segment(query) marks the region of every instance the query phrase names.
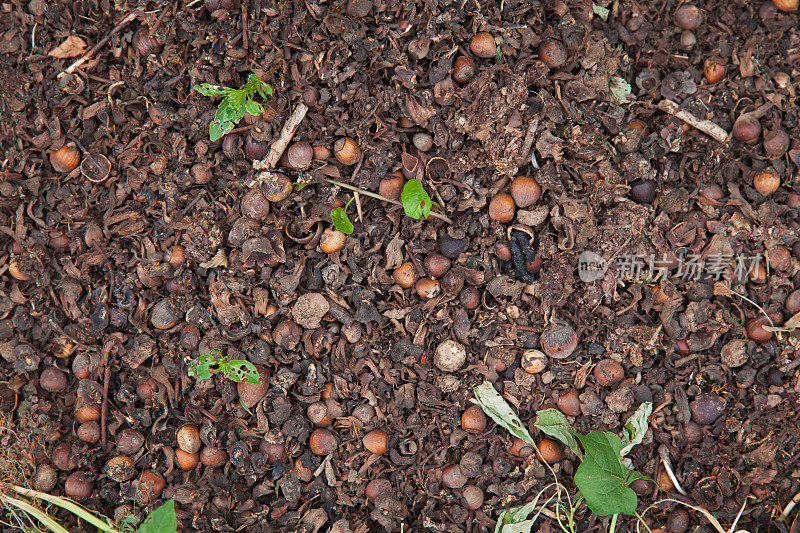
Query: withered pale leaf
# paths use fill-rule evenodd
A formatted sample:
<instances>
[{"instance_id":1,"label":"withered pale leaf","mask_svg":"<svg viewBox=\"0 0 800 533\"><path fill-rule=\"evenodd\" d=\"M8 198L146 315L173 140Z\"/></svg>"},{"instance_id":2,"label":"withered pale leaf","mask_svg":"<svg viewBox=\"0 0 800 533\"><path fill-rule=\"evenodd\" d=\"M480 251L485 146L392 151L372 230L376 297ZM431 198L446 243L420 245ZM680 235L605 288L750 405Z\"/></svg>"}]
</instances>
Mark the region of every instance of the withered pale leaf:
<instances>
[{"instance_id":1,"label":"withered pale leaf","mask_svg":"<svg viewBox=\"0 0 800 533\"><path fill-rule=\"evenodd\" d=\"M395 234L391 241L386 245L386 269L391 270L396 268L402 264L403 260L402 248L405 242L404 240L400 238L398 234Z\"/></svg>"},{"instance_id":2,"label":"withered pale leaf","mask_svg":"<svg viewBox=\"0 0 800 533\"><path fill-rule=\"evenodd\" d=\"M87 46L87 43L79 37L72 35L48 53L49 56L59 59L78 57L82 55Z\"/></svg>"},{"instance_id":3,"label":"withered pale leaf","mask_svg":"<svg viewBox=\"0 0 800 533\"><path fill-rule=\"evenodd\" d=\"M220 266L227 267L228 265L228 261L224 251L220 248L212 259L206 262L200 264L199 266L206 269L220 267Z\"/></svg>"}]
</instances>

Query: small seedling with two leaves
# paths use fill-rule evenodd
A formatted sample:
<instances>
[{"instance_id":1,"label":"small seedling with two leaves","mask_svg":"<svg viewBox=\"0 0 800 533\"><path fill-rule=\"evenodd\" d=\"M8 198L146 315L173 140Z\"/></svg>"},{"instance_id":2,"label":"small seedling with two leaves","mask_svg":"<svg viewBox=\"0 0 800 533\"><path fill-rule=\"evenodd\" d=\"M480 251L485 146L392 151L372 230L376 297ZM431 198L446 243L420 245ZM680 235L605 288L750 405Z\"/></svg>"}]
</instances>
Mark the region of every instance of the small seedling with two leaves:
<instances>
[{"instance_id":1,"label":"small seedling with two leaves","mask_svg":"<svg viewBox=\"0 0 800 533\"><path fill-rule=\"evenodd\" d=\"M648 427L648 419L652 411L652 403L645 401L625 423L622 437L611 432L593 431L586 435L579 434L571 427L564 414L554 408L537 411L535 427L569 447L581 461L574 475L574 481L580 495L576 500L568 496L556 502L567 521L559 524L563 531L574 532L574 525L572 519L582 498L590 510L599 516L612 516L612 524L616 524L617 514L622 513L630 515L635 513L638 505L637 494L629 487L633 481L647 477L633 470L631 461L625 455L643 439ZM518 417L489 382L474 387L475 401L493 420L512 434L535 448L536 443ZM504 511L498 519L495 533L513 532L517 533L530 532L536 518L528 519L531 514L542 507L538 502L538 496L533 502L521 507ZM557 482L560 493L563 486Z\"/></svg>"},{"instance_id":2,"label":"small seedling with two leaves","mask_svg":"<svg viewBox=\"0 0 800 533\"><path fill-rule=\"evenodd\" d=\"M432 200L419 181L415 179L411 179L405 183L401 196L401 201L406 215L415 219L427 218L430 214L433 206L440 207L437 203ZM347 209L354 198L351 198L344 207L335 208L331 210L331 218L334 225L338 230L348 235L353 232L354 227L347 214ZM367 191L361 191L362 193L387 201L392 201L379 195L372 193L367 194Z\"/></svg>"},{"instance_id":3,"label":"small seedling with two leaves","mask_svg":"<svg viewBox=\"0 0 800 533\"><path fill-rule=\"evenodd\" d=\"M230 381L238 383L244 381L252 384L256 384L260 383L260 375L254 364L244 360L234 359L222 355L221 349L213 349L208 353L200 356L193 360L189 368L188 372L190 376L203 380L211 378L213 374L220 373Z\"/></svg>"},{"instance_id":4,"label":"small seedling with two leaves","mask_svg":"<svg viewBox=\"0 0 800 533\"><path fill-rule=\"evenodd\" d=\"M264 100L268 99L273 93L272 88L261 80L258 75L251 73L248 77L247 82L241 89L237 89L205 83L193 86L195 90L208 97L223 96L223 99L218 106L214 118L209 127L209 133L211 141L216 141L233 130L236 125L247 113L253 116L260 116L264 110L262 105L253 99L257 94Z\"/></svg>"}]
</instances>

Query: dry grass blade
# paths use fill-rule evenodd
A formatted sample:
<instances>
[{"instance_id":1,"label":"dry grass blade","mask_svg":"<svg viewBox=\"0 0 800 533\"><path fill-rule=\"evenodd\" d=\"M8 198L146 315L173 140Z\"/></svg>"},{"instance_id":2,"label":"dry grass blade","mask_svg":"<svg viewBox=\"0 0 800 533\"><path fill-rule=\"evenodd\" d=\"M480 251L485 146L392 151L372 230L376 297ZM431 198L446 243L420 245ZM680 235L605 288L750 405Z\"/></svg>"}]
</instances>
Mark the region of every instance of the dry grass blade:
<instances>
[{"instance_id":1,"label":"dry grass blade","mask_svg":"<svg viewBox=\"0 0 800 533\"><path fill-rule=\"evenodd\" d=\"M34 518L43 524L54 533L70 533L44 511L26 501L13 498L4 493L0 495L0 502L7 506L18 509L30 517Z\"/></svg>"},{"instance_id":2,"label":"dry grass blade","mask_svg":"<svg viewBox=\"0 0 800 533\"><path fill-rule=\"evenodd\" d=\"M60 497L14 485L6 484L3 488L4 490L3 498L7 499L8 497L5 493L5 491L13 491L23 496L42 500L71 512L78 517L90 523L101 531L108 533L119 533L119 531L111 525L110 521L103 520L87 509L80 505L69 499Z\"/></svg>"},{"instance_id":3,"label":"dry grass blade","mask_svg":"<svg viewBox=\"0 0 800 533\"><path fill-rule=\"evenodd\" d=\"M679 504L698 512L703 515L718 533L729 533L709 511L701 507L692 505L682 501L671 498L665 498L655 502L649 506L639 515L637 515L637 524L636 529L637 533L641 531L641 524L644 524L647 529L651 529L644 523L644 515L651 509L665 502L671 502Z\"/></svg>"}]
</instances>

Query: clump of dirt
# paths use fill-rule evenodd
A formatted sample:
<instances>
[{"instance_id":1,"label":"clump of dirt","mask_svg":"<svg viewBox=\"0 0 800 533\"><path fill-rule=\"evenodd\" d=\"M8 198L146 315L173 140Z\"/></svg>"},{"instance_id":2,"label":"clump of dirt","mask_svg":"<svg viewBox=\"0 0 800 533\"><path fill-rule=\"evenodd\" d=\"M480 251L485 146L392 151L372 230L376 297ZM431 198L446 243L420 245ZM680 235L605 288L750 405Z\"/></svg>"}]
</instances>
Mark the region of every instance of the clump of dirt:
<instances>
[{"instance_id":1,"label":"clump of dirt","mask_svg":"<svg viewBox=\"0 0 800 533\"><path fill-rule=\"evenodd\" d=\"M0 411L0 483L7 483L25 487L30 487L36 468L36 462L33 450L41 449L36 436L13 422L10 414Z\"/></svg>"}]
</instances>

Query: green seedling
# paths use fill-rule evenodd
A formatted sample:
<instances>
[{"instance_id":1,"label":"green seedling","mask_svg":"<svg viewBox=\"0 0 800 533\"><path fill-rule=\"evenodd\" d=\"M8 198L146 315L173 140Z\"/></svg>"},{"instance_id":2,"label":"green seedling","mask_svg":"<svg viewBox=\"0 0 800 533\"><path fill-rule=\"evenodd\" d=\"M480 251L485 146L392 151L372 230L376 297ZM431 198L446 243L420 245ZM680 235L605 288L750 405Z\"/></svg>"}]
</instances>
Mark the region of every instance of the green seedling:
<instances>
[{"instance_id":1,"label":"green seedling","mask_svg":"<svg viewBox=\"0 0 800 533\"><path fill-rule=\"evenodd\" d=\"M350 204L355 198L353 197L346 203L344 207L340 207L332 209L330 215L331 215L331 219L335 227L340 231L348 235L352 234L354 230L354 227L348 216L346 211Z\"/></svg>"},{"instance_id":2,"label":"green seedling","mask_svg":"<svg viewBox=\"0 0 800 533\"><path fill-rule=\"evenodd\" d=\"M438 203L433 202L419 181L415 179L410 179L404 186L401 196L401 203L407 216L416 219L427 218L431 213L432 206L440 207ZM344 207L335 208L331 210L331 219L335 227L340 231L348 235L353 233L354 227L347 214L347 210L350 204L355 198L351 198ZM346 186L354 191L364 195L374 197L390 203L397 203L396 201L389 199L377 194L361 190L351 186ZM328 181L340 186L346 185L328 179Z\"/></svg>"},{"instance_id":3,"label":"green seedling","mask_svg":"<svg viewBox=\"0 0 800 533\"><path fill-rule=\"evenodd\" d=\"M213 374L220 373L230 381L238 383L242 381L253 384L261 383L259 373L254 364L244 360L234 359L223 356L220 349L213 349L208 353L200 356L193 360L189 368L188 372L190 376L201 380L210 379Z\"/></svg>"},{"instance_id":4,"label":"green seedling","mask_svg":"<svg viewBox=\"0 0 800 533\"><path fill-rule=\"evenodd\" d=\"M209 127L209 133L211 141L216 141L233 130L246 113L256 117L263 113L263 106L252 99L258 94L264 101L273 94L273 88L261 81L258 75L251 73L248 77L247 82L242 89L237 89L205 83L193 86L195 90L208 97L224 96L222 100L218 106L214 118Z\"/></svg>"},{"instance_id":5,"label":"green seedling","mask_svg":"<svg viewBox=\"0 0 800 533\"><path fill-rule=\"evenodd\" d=\"M0 503L25 531L42 531L40 527L30 528L32 524L38 523L47 530L56 533L70 533L54 517L38 505L36 501L42 501L64 509L95 527L99 531L106 533L177 533L177 523L174 500L169 500L150 513L137 529L135 517L130 516L117 523L107 517L94 513L70 499L41 492L10 484L3 484L0 488Z\"/></svg>"},{"instance_id":6,"label":"green seedling","mask_svg":"<svg viewBox=\"0 0 800 533\"><path fill-rule=\"evenodd\" d=\"M577 499L570 498L562 499L563 486L557 482L559 498L555 503L566 522L558 521L564 531L574 531L573 518L581 499L585 500L590 510L600 516L613 516L611 524L615 524L618 513L635 514L638 503L636 494L629 485L637 479L646 477L632 469L631 461L624 456L637 444L641 442L648 427L648 418L652 411L652 403L644 402L625 424L622 437L610 432L593 431L586 435L579 434L571 427L564 414L554 408L537 411L535 427L569 447L581 461L575 473L574 481L580 493ZM488 381L474 388L475 402L497 423L515 436L536 448L536 444L523 424L507 403ZM504 511L497 523L495 533L529 532L534 522L528 517L538 506L529 504L522 507Z\"/></svg>"}]
</instances>

